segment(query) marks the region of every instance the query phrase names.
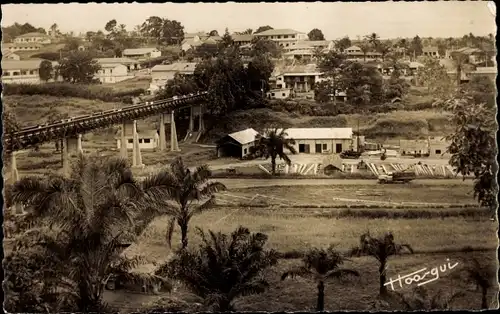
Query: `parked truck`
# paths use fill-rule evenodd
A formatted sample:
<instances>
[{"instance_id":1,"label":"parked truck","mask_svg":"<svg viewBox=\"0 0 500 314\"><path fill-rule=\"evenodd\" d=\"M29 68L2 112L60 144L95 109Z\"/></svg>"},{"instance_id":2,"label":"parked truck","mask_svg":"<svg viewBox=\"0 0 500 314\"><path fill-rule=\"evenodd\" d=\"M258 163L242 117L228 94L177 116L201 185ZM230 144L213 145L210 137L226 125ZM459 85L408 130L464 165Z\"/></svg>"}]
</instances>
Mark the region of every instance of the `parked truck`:
<instances>
[{"instance_id":1,"label":"parked truck","mask_svg":"<svg viewBox=\"0 0 500 314\"><path fill-rule=\"evenodd\" d=\"M395 183L408 183L416 178L416 175L414 171L400 171L396 172L392 172L385 174L379 175L378 179L378 183L382 184Z\"/></svg>"},{"instance_id":2,"label":"parked truck","mask_svg":"<svg viewBox=\"0 0 500 314\"><path fill-rule=\"evenodd\" d=\"M353 150L349 150L341 152L340 157L343 159L358 159L361 155L361 153Z\"/></svg>"}]
</instances>

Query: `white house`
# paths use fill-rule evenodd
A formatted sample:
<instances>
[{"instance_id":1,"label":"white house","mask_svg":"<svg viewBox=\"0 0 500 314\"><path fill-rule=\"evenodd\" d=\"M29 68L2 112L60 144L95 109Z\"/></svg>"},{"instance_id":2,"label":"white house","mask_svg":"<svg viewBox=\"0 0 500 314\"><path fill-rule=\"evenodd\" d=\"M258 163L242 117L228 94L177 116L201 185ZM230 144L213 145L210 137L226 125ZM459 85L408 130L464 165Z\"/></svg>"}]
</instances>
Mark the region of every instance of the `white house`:
<instances>
[{"instance_id":1,"label":"white house","mask_svg":"<svg viewBox=\"0 0 500 314\"><path fill-rule=\"evenodd\" d=\"M258 134L258 132L251 128L250 128L237 132L229 134L222 138L217 141L217 157L235 157L242 158L246 156L250 153L250 148L255 146L256 141L256 137Z\"/></svg>"},{"instance_id":2,"label":"white house","mask_svg":"<svg viewBox=\"0 0 500 314\"><path fill-rule=\"evenodd\" d=\"M280 68L275 68L273 75L272 75L276 81L276 88L279 89L285 88L289 89L293 89L294 92L309 92L314 89L314 84L322 80L321 79L322 72L318 69L316 64L310 64L306 65L301 65L287 66Z\"/></svg>"},{"instance_id":3,"label":"white house","mask_svg":"<svg viewBox=\"0 0 500 314\"><path fill-rule=\"evenodd\" d=\"M133 75L129 75L129 73L126 66L122 64L112 63L105 63L101 65L101 69L95 74L95 78L99 79L100 82L104 84L115 83L123 81L134 77Z\"/></svg>"},{"instance_id":4,"label":"white house","mask_svg":"<svg viewBox=\"0 0 500 314\"><path fill-rule=\"evenodd\" d=\"M10 43L2 44L2 49L4 49L12 52L19 51L35 51L40 50L43 46L43 45L39 43L34 42L32 43Z\"/></svg>"},{"instance_id":5,"label":"white house","mask_svg":"<svg viewBox=\"0 0 500 314\"><path fill-rule=\"evenodd\" d=\"M159 136L156 130L143 130L145 131L137 132L138 136L139 146L140 149L153 150L159 146ZM133 135L128 133L125 137L127 142L127 150L133 150ZM117 149L121 149L121 134L120 134L114 138L117 142Z\"/></svg>"},{"instance_id":6,"label":"white house","mask_svg":"<svg viewBox=\"0 0 500 314\"><path fill-rule=\"evenodd\" d=\"M138 48L134 49L126 49L122 52L123 57L139 59L143 59L156 58L161 56L161 51L156 48Z\"/></svg>"},{"instance_id":7,"label":"white house","mask_svg":"<svg viewBox=\"0 0 500 314\"><path fill-rule=\"evenodd\" d=\"M294 45L290 47L286 47L285 46L284 51L305 50L309 50L313 51L316 50L320 50L324 52L327 52L334 49L334 42L330 40L317 41L305 40L303 41L299 41Z\"/></svg>"},{"instance_id":8,"label":"white house","mask_svg":"<svg viewBox=\"0 0 500 314\"><path fill-rule=\"evenodd\" d=\"M235 45L240 46L251 44L252 41L255 37L255 35L249 34L232 34L231 37Z\"/></svg>"},{"instance_id":9,"label":"white house","mask_svg":"<svg viewBox=\"0 0 500 314\"><path fill-rule=\"evenodd\" d=\"M127 69L129 71L138 70L140 69L140 65L138 61L128 58L123 58L125 57L121 58L99 58L95 59L101 66L105 65L118 64L124 65Z\"/></svg>"},{"instance_id":10,"label":"white house","mask_svg":"<svg viewBox=\"0 0 500 314\"><path fill-rule=\"evenodd\" d=\"M2 70L2 84L14 83L35 84L39 84L43 82L40 78L39 73L40 66L43 60L43 59L14 60L7 60L1 60ZM59 63L55 62L52 62L53 69Z\"/></svg>"},{"instance_id":11,"label":"white house","mask_svg":"<svg viewBox=\"0 0 500 314\"><path fill-rule=\"evenodd\" d=\"M329 154L334 153L338 154L349 149L353 148L353 135L352 128L289 128L285 130L287 137L295 140L295 144L294 147L298 153L327 153Z\"/></svg>"},{"instance_id":12,"label":"white house","mask_svg":"<svg viewBox=\"0 0 500 314\"><path fill-rule=\"evenodd\" d=\"M195 49L197 47L201 46L203 43L202 39L197 35L193 36L195 37L189 38L185 38L181 44L181 47L182 51L187 51L191 49Z\"/></svg>"},{"instance_id":13,"label":"white house","mask_svg":"<svg viewBox=\"0 0 500 314\"><path fill-rule=\"evenodd\" d=\"M381 57L381 53L374 51L367 51L365 55L360 47L354 45L345 49L344 54L345 54L347 59L352 60L362 61L366 59L367 61L369 60L373 60L377 59Z\"/></svg>"},{"instance_id":14,"label":"white house","mask_svg":"<svg viewBox=\"0 0 500 314\"><path fill-rule=\"evenodd\" d=\"M267 93L267 98L270 99L285 99L290 97L291 95L291 89L286 89L286 88L284 89L273 89L268 92Z\"/></svg>"},{"instance_id":15,"label":"white house","mask_svg":"<svg viewBox=\"0 0 500 314\"><path fill-rule=\"evenodd\" d=\"M154 66L151 70L152 79L149 90L153 93L162 88L166 84L168 80L173 79L176 74L187 75L193 75L197 63L172 63L174 64L164 65L163 64Z\"/></svg>"},{"instance_id":16,"label":"white house","mask_svg":"<svg viewBox=\"0 0 500 314\"><path fill-rule=\"evenodd\" d=\"M303 41L307 39L307 34L294 30L290 29L273 29L269 30L254 34L255 37L261 38L273 41L279 45L284 48L291 47L295 46L299 41Z\"/></svg>"},{"instance_id":17,"label":"white house","mask_svg":"<svg viewBox=\"0 0 500 314\"><path fill-rule=\"evenodd\" d=\"M33 33L29 33L18 36L14 39L14 43L32 43L49 44L51 43L51 39L48 35L36 32L31 32Z\"/></svg>"}]
</instances>

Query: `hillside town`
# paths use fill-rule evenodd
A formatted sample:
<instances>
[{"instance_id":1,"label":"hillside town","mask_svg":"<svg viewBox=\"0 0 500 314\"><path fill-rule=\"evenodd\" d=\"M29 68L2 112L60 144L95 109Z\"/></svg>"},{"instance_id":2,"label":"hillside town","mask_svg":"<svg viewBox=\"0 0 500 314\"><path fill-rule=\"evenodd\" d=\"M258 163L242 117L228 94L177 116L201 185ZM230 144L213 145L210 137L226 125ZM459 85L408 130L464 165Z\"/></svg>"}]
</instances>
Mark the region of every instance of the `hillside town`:
<instances>
[{"instance_id":1,"label":"hillside town","mask_svg":"<svg viewBox=\"0 0 500 314\"><path fill-rule=\"evenodd\" d=\"M48 19L48 29L17 16L10 25L2 24L3 143L4 159L4 260L6 308L9 312L87 312L312 311L362 311L460 309L473 310L498 308L497 240L496 87L496 35L478 4L448 3L481 25L482 34L474 28L458 37L440 30L431 36L403 27L394 38L365 26L365 34L332 36L326 27L306 28L301 22L273 23L266 19L237 28L204 22L205 31L164 14L145 16L141 24L127 25L118 8L100 28L90 27L84 32L68 31L61 22ZM445 252L450 274L421 289L420 284L393 285L393 279L445 261ZM432 4L401 4L432 11ZM327 8L341 8L341 3L316 3ZM243 8L246 4L220 4ZM417 21L409 15L408 25ZM258 4L263 7L282 4Z\"/></svg>"}]
</instances>

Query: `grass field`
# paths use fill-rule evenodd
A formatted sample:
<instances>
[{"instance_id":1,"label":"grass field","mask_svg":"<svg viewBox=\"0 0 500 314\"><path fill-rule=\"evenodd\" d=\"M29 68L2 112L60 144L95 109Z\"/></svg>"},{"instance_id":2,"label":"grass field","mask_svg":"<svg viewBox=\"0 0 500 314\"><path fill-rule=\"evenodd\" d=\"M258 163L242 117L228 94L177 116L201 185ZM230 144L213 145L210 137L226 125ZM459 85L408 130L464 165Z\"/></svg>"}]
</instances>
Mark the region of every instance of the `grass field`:
<instances>
[{"instance_id":1,"label":"grass field","mask_svg":"<svg viewBox=\"0 0 500 314\"><path fill-rule=\"evenodd\" d=\"M417 255L392 257L388 271L388 277L407 274L423 267L431 267L445 263L446 258L464 263L466 258L477 256L484 262L494 263L496 255L495 251L497 240L497 225L487 219L470 219L458 218L436 219L363 219L356 218L334 219L316 217L314 210L302 209L301 213L294 209L286 209L272 210L260 208L218 208L193 218L189 230L190 247L200 242L194 231L195 227L229 233L241 224L254 232L263 232L269 236L268 246L292 258L281 260L279 264L268 271L266 276L271 281L271 288L262 295L252 296L239 299L235 304L238 311L306 311L314 309L316 288L313 283L301 279L280 281L279 276L288 268L301 262L296 258L309 247L324 247L334 243L339 251L345 252L353 246L358 244L360 234L368 230L374 233L393 231L398 242L411 244ZM327 284L326 293L326 310L369 310L378 293L378 283L377 264L375 260L367 257L355 258L343 266L359 270L362 274L361 278L342 283L334 282ZM168 218L158 218L147 229L138 243L134 244L128 249L127 254L142 254L152 261L160 262L166 259L170 252L165 242L165 236ZM160 298L189 300L193 298L181 286L172 294L138 298L135 304L133 295L126 297L128 304L125 308L130 309L142 302L150 303ZM429 285L433 291L442 290L447 292L460 287L465 288L465 284L458 279L451 279L447 276ZM478 308L480 304L479 292L467 291L465 296L453 306L457 308ZM124 295L114 296L112 303L117 306L123 305ZM177 232L173 239L175 245L180 241ZM465 252L470 248L480 251ZM423 197L423 191L416 192Z\"/></svg>"}]
</instances>

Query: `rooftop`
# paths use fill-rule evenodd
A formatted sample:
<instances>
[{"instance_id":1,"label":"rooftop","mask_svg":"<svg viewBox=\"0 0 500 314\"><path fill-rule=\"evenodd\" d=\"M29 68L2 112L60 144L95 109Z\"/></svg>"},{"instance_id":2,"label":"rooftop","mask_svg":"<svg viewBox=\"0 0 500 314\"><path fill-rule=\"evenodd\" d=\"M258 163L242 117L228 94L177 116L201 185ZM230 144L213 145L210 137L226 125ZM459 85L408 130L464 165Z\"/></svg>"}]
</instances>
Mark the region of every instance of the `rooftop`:
<instances>
[{"instance_id":1,"label":"rooftop","mask_svg":"<svg viewBox=\"0 0 500 314\"><path fill-rule=\"evenodd\" d=\"M316 64L308 64L306 65L299 65L285 66L280 69L276 69L277 76L278 75L289 75L298 73L305 74L319 74L321 73Z\"/></svg>"},{"instance_id":2,"label":"rooftop","mask_svg":"<svg viewBox=\"0 0 500 314\"><path fill-rule=\"evenodd\" d=\"M351 139L353 134L352 132L352 128L290 128L285 130L286 135L287 138L296 139L294 140L303 139Z\"/></svg>"},{"instance_id":3,"label":"rooftop","mask_svg":"<svg viewBox=\"0 0 500 314\"><path fill-rule=\"evenodd\" d=\"M41 59L29 59L27 60L3 60L1 61L1 65L3 70L30 70L39 69L40 67L41 62L45 60Z\"/></svg>"},{"instance_id":4,"label":"rooftop","mask_svg":"<svg viewBox=\"0 0 500 314\"><path fill-rule=\"evenodd\" d=\"M44 46L42 44L33 42L34 43L6 43L1 45L6 48L13 47L36 47L40 48Z\"/></svg>"},{"instance_id":5,"label":"rooftop","mask_svg":"<svg viewBox=\"0 0 500 314\"><path fill-rule=\"evenodd\" d=\"M477 67L474 73L479 74L496 74L497 72L497 68L495 67Z\"/></svg>"},{"instance_id":6,"label":"rooftop","mask_svg":"<svg viewBox=\"0 0 500 314\"><path fill-rule=\"evenodd\" d=\"M128 58L97 58L96 61L100 64L113 64L111 63L118 64L136 64L137 62L138 61Z\"/></svg>"},{"instance_id":7,"label":"rooftop","mask_svg":"<svg viewBox=\"0 0 500 314\"><path fill-rule=\"evenodd\" d=\"M237 132L229 134L227 135L242 145L245 144L253 142L256 140L256 137L259 133L252 128L250 128Z\"/></svg>"},{"instance_id":8,"label":"rooftop","mask_svg":"<svg viewBox=\"0 0 500 314\"><path fill-rule=\"evenodd\" d=\"M233 41L240 42L252 41L255 36L251 34L233 34L231 36L233 40Z\"/></svg>"},{"instance_id":9,"label":"rooftop","mask_svg":"<svg viewBox=\"0 0 500 314\"><path fill-rule=\"evenodd\" d=\"M313 47L321 47L330 45L332 41L325 40L321 41L311 41L308 40L304 41L299 41L295 46L295 48L299 49Z\"/></svg>"},{"instance_id":10,"label":"rooftop","mask_svg":"<svg viewBox=\"0 0 500 314\"><path fill-rule=\"evenodd\" d=\"M30 32L32 33L28 33L15 37L18 38L22 38L39 37L43 37L47 38L49 37L48 35L37 32Z\"/></svg>"},{"instance_id":11,"label":"rooftop","mask_svg":"<svg viewBox=\"0 0 500 314\"><path fill-rule=\"evenodd\" d=\"M153 52L154 51L158 51L158 49L153 47L151 48L140 48L130 49L126 49L123 51L123 55L141 55Z\"/></svg>"},{"instance_id":12,"label":"rooftop","mask_svg":"<svg viewBox=\"0 0 500 314\"><path fill-rule=\"evenodd\" d=\"M271 29L258 33L254 34L257 36L263 36L282 35L288 35L303 34L303 32L301 32L291 29Z\"/></svg>"},{"instance_id":13,"label":"rooftop","mask_svg":"<svg viewBox=\"0 0 500 314\"><path fill-rule=\"evenodd\" d=\"M197 64L198 63L192 62L190 63L176 63L165 65L157 65L152 68L153 73L154 72L182 72L193 73Z\"/></svg>"},{"instance_id":14,"label":"rooftop","mask_svg":"<svg viewBox=\"0 0 500 314\"><path fill-rule=\"evenodd\" d=\"M298 55L313 55L314 53L313 51L305 49L301 49L299 50L295 50L288 52L284 54L285 56Z\"/></svg>"},{"instance_id":15,"label":"rooftop","mask_svg":"<svg viewBox=\"0 0 500 314\"><path fill-rule=\"evenodd\" d=\"M438 48L434 46L427 46L429 47L425 47L421 50L424 52L438 52Z\"/></svg>"}]
</instances>

